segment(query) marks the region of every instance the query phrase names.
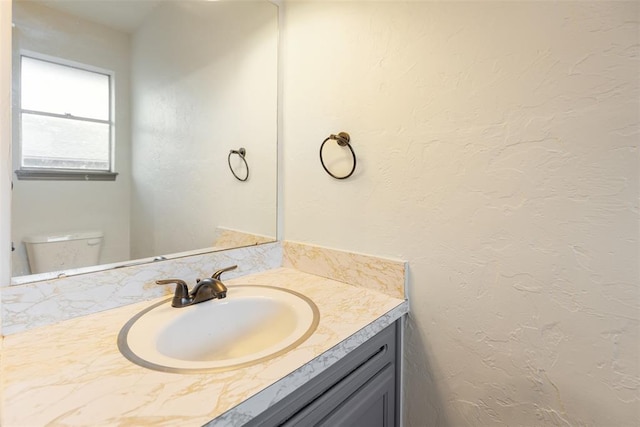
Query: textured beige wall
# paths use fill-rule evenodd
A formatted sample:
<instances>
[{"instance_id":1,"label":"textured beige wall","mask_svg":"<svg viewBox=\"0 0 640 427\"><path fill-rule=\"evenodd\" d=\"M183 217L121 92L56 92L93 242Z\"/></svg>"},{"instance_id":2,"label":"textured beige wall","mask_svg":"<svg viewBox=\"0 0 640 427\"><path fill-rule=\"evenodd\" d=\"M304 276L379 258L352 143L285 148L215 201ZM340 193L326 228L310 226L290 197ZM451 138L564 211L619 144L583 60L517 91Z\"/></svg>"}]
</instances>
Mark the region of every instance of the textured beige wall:
<instances>
[{"instance_id":1,"label":"textured beige wall","mask_svg":"<svg viewBox=\"0 0 640 427\"><path fill-rule=\"evenodd\" d=\"M411 319L406 342L405 417L408 426L557 425L627 426L640 424L638 224L639 34L638 3L625 2L295 2L285 3L283 59L284 238L409 260L410 268ZM350 132L359 163L354 178L336 182L322 171L317 151L324 137L343 130Z\"/></svg>"}]
</instances>

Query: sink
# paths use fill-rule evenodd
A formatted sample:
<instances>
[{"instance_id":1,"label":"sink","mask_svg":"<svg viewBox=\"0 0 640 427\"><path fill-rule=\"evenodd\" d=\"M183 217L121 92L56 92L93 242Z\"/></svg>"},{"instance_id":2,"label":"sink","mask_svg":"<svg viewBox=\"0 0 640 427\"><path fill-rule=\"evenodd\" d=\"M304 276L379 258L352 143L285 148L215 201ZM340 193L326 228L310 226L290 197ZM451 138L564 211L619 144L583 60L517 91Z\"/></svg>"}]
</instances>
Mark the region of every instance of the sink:
<instances>
[{"instance_id":1,"label":"sink","mask_svg":"<svg viewBox=\"0 0 640 427\"><path fill-rule=\"evenodd\" d=\"M118 337L118 346L122 354L131 361L143 367L166 372L194 373L229 370L256 364L285 353L305 341L315 330L319 321L319 312L315 304L307 297L294 291L273 286L240 285L228 287L227 297L223 299L214 299L183 308L171 308L170 299L152 305L135 316L124 325Z\"/></svg>"}]
</instances>

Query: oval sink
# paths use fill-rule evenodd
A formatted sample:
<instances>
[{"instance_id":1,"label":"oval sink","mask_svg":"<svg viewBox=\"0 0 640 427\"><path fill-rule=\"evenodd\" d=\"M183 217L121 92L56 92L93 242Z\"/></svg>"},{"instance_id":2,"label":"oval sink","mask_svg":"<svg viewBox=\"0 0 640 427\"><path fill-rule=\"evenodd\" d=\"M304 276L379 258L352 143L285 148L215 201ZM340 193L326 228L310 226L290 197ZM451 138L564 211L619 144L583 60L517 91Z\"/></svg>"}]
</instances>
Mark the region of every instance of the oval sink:
<instances>
[{"instance_id":1,"label":"oval sink","mask_svg":"<svg viewBox=\"0 0 640 427\"><path fill-rule=\"evenodd\" d=\"M282 354L303 342L315 331L319 321L319 312L315 304L302 294L278 287L249 285L245 286L228 286L227 298L211 300L183 308L171 308L170 299L153 305L134 316L122 329L118 337L118 347L125 357L140 366L166 372L193 373L234 369L257 363Z\"/></svg>"}]
</instances>

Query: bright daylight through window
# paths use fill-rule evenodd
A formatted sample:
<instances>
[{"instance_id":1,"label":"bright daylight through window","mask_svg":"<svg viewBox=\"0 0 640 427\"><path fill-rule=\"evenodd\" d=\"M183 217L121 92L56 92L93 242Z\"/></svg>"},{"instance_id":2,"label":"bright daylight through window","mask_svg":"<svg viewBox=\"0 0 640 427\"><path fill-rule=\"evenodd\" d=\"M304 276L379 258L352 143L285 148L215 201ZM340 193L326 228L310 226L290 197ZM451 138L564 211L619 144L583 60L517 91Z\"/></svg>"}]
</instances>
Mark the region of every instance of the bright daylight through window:
<instances>
[{"instance_id":1,"label":"bright daylight through window","mask_svg":"<svg viewBox=\"0 0 640 427\"><path fill-rule=\"evenodd\" d=\"M107 172L111 171L111 139L112 131L111 108L111 76L105 73L97 72L43 60L22 56L21 61L20 115L21 119L21 170L57 170L94 171Z\"/></svg>"}]
</instances>

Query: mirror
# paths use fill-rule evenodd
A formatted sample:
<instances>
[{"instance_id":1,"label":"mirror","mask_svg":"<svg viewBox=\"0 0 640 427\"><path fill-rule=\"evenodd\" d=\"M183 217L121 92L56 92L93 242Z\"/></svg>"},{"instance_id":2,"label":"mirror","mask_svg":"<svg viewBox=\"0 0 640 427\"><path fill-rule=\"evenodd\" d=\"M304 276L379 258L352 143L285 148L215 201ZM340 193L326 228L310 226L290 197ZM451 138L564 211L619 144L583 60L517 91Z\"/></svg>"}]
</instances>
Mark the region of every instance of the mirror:
<instances>
[{"instance_id":1,"label":"mirror","mask_svg":"<svg viewBox=\"0 0 640 427\"><path fill-rule=\"evenodd\" d=\"M276 237L277 175L277 68L278 7L266 0L246 1L162 0L98 1L13 0L13 156L14 170L20 170L21 117L20 102L20 57L25 54L77 64L111 72L112 154L115 181L94 180L89 173L80 180L26 179L14 175L12 199L13 285L56 277L62 272L72 274L167 258L274 241ZM53 272L31 275L24 241L45 236L57 236L89 231L102 232L97 267L58 268ZM230 170L229 152L243 146L251 177L245 181L237 180Z\"/></svg>"}]
</instances>

